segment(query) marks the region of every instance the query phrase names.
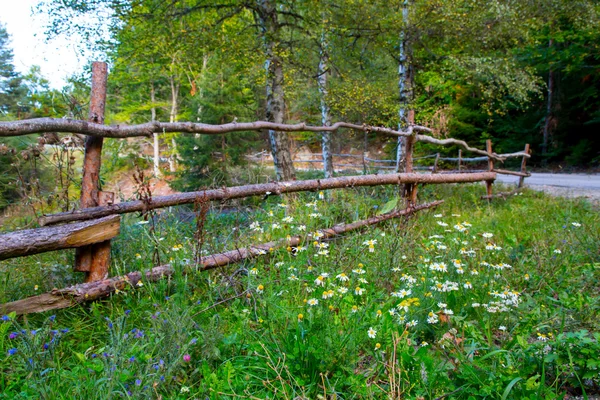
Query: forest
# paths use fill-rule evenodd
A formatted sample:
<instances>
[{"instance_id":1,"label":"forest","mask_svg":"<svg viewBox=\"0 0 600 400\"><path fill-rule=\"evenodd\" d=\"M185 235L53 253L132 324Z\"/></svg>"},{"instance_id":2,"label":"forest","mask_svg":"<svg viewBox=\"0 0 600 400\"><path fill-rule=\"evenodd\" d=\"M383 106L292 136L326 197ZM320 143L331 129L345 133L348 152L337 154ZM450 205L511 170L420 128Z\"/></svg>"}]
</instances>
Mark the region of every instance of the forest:
<instances>
[{"instance_id":1,"label":"forest","mask_svg":"<svg viewBox=\"0 0 600 400\"><path fill-rule=\"evenodd\" d=\"M188 121L215 124L261 120L326 125L339 121L401 129L414 123L432 128L438 137L454 137L480 147L491 137L498 152L517 151L530 142L535 166L557 169L598 167L600 156L598 89L599 84L598 4L593 1L532 0L524 1L380 1L192 1L94 1L43 1L36 11L50 16L46 35L71 34L85 39L79 46L94 50L110 63L107 124L132 124L151 121ZM176 134L155 135L154 143L126 143L113 146L114 162L134 165L141 154L153 155L156 175L163 169L174 178L174 186L180 189L231 181L230 167L246 163L245 155L272 147L272 141L281 142L274 158L278 179L295 176L290 153L304 145L318 154L323 146L341 154L354 137L360 149L363 135L351 131L340 136L315 133L286 134L272 132L193 137ZM24 77L13 70L9 35L4 28L0 33L2 73L0 96L2 121L43 116L80 118L87 113L89 71L82 71L61 91L51 89L35 67ZM394 159L402 151L396 140L372 137L368 145L385 154L381 158ZM5 158L2 169L14 161Z\"/></svg>"}]
</instances>

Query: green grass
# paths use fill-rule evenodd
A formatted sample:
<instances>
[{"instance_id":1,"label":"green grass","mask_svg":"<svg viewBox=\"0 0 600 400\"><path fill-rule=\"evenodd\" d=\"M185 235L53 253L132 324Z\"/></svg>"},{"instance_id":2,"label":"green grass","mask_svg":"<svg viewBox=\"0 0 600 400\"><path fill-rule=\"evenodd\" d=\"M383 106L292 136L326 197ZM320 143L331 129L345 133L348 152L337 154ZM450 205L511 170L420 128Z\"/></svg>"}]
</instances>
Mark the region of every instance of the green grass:
<instances>
[{"instance_id":1,"label":"green grass","mask_svg":"<svg viewBox=\"0 0 600 400\"><path fill-rule=\"evenodd\" d=\"M484 190L478 185L427 186L420 193L421 202L444 198L446 202L436 210L422 212L408 221L395 220L332 240L324 247L314 236L307 239L304 251L276 250L260 258L200 274L185 266L194 255L194 212L181 208L165 211L145 225L135 216L126 217L113 247L112 275L153 267L153 259L172 263L178 272L170 279L131 288L103 301L70 309L0 321L0 398L95 399L113 398L228 399L240 398L375 399L399 398L514 399L563 398L566 393L587 395L600 392L600 340L598 313L600 306L600 220L598 209L583 201L552 198L531 191L491 205L478 199ZM202 251L209 254L292 235L315 233L317 229L372 216L397 193L395 188L369 188L326 192L323 200L315 193L241 201L233 210L216 208L208 214ZM63 251L7 261L0 263L0 300L5 302L76 282L82 278L70 271L70 254ZM376 240L371 253L368 240Z\"/></svg>"}]
</instances>

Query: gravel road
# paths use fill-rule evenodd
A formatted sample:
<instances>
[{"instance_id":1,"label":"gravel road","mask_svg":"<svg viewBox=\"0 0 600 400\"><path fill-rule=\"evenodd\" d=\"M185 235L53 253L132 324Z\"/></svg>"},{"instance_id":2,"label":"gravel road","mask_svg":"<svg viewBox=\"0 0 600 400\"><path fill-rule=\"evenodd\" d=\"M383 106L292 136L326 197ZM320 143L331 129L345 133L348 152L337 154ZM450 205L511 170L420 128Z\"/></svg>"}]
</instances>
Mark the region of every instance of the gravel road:
<instances>
[{"instance_id":1,"label":"gravel road","mask_svg":"<svg viewBox=\"0 0 600 400\"><path fill-rule=\"evenodd\" d=\"M525 186L535 190L543 191L553 195L565 197L584 197L596 202L600 202L600 174L565 174L543 173L532 173L531 177L525 178ZM517 184L519 178L513 176L497 174L497 181L507 184Z\"/></svg>"}]
</instances>

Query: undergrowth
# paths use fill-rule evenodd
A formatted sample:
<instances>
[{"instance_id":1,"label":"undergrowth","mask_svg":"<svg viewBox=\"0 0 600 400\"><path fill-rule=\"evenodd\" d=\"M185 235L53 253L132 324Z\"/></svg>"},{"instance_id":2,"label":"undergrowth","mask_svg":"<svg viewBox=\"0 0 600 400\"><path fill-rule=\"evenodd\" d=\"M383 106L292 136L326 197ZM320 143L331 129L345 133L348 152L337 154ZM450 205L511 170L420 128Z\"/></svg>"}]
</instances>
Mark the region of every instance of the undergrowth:
<instances>
[{"instance_id":1,"label":"undergrowth","mask_svg":"<svg viewBox=\"0 0 600 400\"><path fill-rule=\"evenodd\" d=\"M0 322L0 398L91 399L129 398L212 399L244 398L321 399L386 398L512 399L563 398L566 394L587 396L600 391L600 341L598 311L600 307L600 218L597 209L583 201L552 198L530 191L489 204L478 199L484 190L478 185L426 187L420 194L421 202L444 198L445 203L434 210L422 212L408 220L398 219L327 241L321 240L318 229L371 217L396 195L397 189L353 189L258 199L231 207L216 205L205 216L202 249L197 249L196 216L192 209L174 208L145 221L136 216L124 217L120 236L113 242L112 275L151 268L156 254L162 263L171 263L177 272L171 278L126 289L106 300L69 309L21 317L6 315ZM68 251L6 261L0 265L1 302L6 302L77 282L82 278L71 271ZM275 249L258 258L211 271L197 273L193 262L195 251L211 254L289 236L300 235L306 239L302 246Z\"/></svg>"}]
</instances>

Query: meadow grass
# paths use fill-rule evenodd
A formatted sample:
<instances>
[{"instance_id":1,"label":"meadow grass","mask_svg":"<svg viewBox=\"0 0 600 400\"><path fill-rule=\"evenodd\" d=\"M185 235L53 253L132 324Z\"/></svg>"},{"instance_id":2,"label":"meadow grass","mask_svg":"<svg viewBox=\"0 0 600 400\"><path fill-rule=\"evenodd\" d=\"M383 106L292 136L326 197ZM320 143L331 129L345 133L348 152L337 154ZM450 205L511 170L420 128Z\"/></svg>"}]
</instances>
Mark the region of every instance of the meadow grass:
<instances>
[{"instance_id":1,"label":"meadow grass","mask_svg":"<svg viewBox=\"0 0 600 400\"><path fill-rule=\"evenodd\" d=\"M176 272L171 278L122 291L106 300L74 308L24 317L4 316L0 324L0 398L91 399L127 398L212 399L256 398L307 399L493 398L506 399L563 398L566 393L587 395L600 392L600 246L600 220L598 209L584 201L553 198L531 191L489 204L478 199L484 190L480 185L427 186L419 192L421 202L444 198L445 204L407 220L399 219L325 242L320 240L318 229L373 216L397 193L395 188L366 188L253 199L236 203L233 209L215 206L206 218L202 254L210 254L297 234L307 238L301 247L275 250L256 259L202 273L193 272L196 221L193 210L182 208L167 210L147 221L135 216L124 217L121 234L113 243L112 275L151 268L157 262L173 264ZM77 282L81 277L70 271L70 252L59 252L6 261L0 265L1 300L6 302Z\"/></svg>"}]
</instances>

